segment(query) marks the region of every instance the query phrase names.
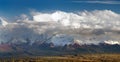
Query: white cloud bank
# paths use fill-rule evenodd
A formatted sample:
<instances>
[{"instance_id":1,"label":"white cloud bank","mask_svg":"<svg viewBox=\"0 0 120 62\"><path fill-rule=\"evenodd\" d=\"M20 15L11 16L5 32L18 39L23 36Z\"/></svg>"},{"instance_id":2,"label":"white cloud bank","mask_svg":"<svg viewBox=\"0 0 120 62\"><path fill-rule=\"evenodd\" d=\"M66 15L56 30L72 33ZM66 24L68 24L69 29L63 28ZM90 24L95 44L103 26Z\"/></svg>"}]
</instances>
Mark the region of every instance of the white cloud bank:
<instances>
[{"instance_id":1,"label":"white cloud bank","mask_svg":"<svg viewBox=\"0 0 120 62\"><path fill-rule=\"evenodd\" d=\"M99 29L103 29L115 30L120 31L120 14L114 12L110 10L95 10L93 11L85 11L76 13L68 12L58 11L51 13L45 13L37 12L33 12L33 16L32 14L33 19L31 21L28 16L24 14L20 17L22 18L14 22L9 22L9 23L5 21L1 18L0 23L0 42L26 42L26 39L29 39L29 41L34 42L34 41L38 41L42 42L46 41L55 43L57 45L62 45L70 43L75 43L72 41L77 40L81 41L80 42L80 44L87 44L91 43L95 44L99 43L103 41L110 40L115 40L119 42L120 45L120 43L119 38L108 37L112 34L106 35L107 34L99 36L96 37L97 39L90 40L90 37L94 37L92 33L91 36L88 35L76 34L78 30L80 32L85 29L92 30ZM116 35L114 36L119 36L119 33L118 35L114 34Z\"/></svg>"},{"instance_id":2,"label":"white cloud bank","mask_svg":"<svg viewBox=\"0 0 120 62\"><path fill-rule=\"evenodd\" d=\"M120 24L120 14L118 14L109 10L105 10L99 11L100 10L96 10L94 11L89 12L87 11L76 13L70 13L59 11L53 12L55 13L38 13L38 14L33 16L33 20L37 22L56 22L61 24L65 26L70 26L76 28L81 28L79 27L84 28L102 28L109 27L111 28L118 27L119 30Z\"/></svg>"}]
</instances>

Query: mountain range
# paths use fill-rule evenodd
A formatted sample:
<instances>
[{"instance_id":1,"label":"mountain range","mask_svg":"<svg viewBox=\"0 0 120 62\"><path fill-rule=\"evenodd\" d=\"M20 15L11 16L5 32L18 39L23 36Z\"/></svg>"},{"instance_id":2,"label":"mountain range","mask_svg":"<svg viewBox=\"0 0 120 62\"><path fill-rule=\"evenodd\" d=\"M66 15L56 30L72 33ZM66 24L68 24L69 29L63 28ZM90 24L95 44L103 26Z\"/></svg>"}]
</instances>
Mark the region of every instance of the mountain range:
<instances>
[{"instance_id":1,"label":"mountain range","mask_svg":"<svg viewBox=\"0 0 120 62\"><path fill-rule=\"evenodd\" d=\"M19 56L51 56L60 55L58 56L67 55L72 55L83 54L87 54L102 53L120 53L120 45L116 44L98 43L100 44L96 45L92 44L86 45L88 44L81 45L76 43L70 44L61 45L57 46L52 43L41 43L37 41L32 44L29 43L31 42L21 43L4 43L0 44L0 57L4 57Z\"/></svg>"}]
</instances>

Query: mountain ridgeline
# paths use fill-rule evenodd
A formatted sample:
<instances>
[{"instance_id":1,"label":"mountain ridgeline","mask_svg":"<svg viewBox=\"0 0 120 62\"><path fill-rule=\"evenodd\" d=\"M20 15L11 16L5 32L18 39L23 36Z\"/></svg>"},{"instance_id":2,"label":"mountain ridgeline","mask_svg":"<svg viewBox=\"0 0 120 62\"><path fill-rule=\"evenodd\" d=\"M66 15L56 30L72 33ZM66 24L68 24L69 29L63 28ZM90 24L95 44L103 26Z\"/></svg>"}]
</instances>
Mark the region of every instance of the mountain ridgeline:
<instances>
[{"instance_id":1,"label":"mountain ridgeline","mask_svg":"<svg viewBox=\"0 0 120 62\"><path fill-rule=\"evenodd\" d=\"M42 42L44 43L38 42L37 41L32 44L30 42L22 43L2 43L0 46L0 57L4 57L17 56L54 56L58 55L56 56L60 55L58 56L67 55L72 55L83 54L87 54L102 53L120 53L120 45L116 44L112 44L100 43L98 45L92 44L86 45L88 44L81 45L76 43L70 44L66 44L63 46L56 46L51 42L52 43L48 43Z\"/></svg>"}]
</instances>

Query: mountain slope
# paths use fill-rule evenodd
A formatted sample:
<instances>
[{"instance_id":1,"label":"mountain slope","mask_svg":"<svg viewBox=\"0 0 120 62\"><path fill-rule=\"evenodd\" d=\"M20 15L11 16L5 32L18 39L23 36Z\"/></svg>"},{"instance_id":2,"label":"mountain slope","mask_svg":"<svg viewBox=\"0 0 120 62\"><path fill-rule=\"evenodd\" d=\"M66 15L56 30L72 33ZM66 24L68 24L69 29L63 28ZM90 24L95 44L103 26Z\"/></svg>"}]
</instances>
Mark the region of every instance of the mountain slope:
<instances>
[{"instance_id":1,"label":"mountain slope","mask_svg":"<svg viewBox=\"0 0 120 62\"><path fill-rule=\"evenodd\" d=\"M91 54L96 53L120 53L120 45L116 44L112 45L103 43L101 43L98 45L90 44L92 45L87 45L83 44L85 45L81 45L74 43L76 44L69 44L69 45L67 44L63 46L56 46L52 43L34 43L31 45L28 43L23 43L19 44L10 44L8 48L8 45L3 44L3 46L1 43L0 48L0 52L1 56L0 54L1 57L5 56L3 57L14 56L46 56L61 55L66 55L71 54L69 55L79 54L83 54L84 53L89 54L93 53ZM2 50L1 47L7 48L5 49L7 50ZM6 52L3 52L4 51Z\"/></svg>"}]
</instances>

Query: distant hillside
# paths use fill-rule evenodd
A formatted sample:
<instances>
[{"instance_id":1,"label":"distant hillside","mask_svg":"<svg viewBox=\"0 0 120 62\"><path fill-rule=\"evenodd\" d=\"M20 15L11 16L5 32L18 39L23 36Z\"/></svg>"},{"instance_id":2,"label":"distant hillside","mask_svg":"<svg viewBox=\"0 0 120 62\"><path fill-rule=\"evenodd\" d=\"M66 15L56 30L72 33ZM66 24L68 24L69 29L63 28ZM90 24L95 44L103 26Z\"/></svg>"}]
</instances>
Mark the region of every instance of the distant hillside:
<instances>
[{"instance_id":1,"label":"distant hillside","mask_svg":"<svg viewBox=\"0 0 120 62\"><path fill-rule=\"evenodd\" d=\"M99 45L90 44L92 45L83 44L85 45L80 45L76 43L72 44L67 44L63 46L56 46L52 43L41 43L37 42L32 44L32 45L28 43L12 44L1 44L0 47L0 57L4 57L15 56L47 56L62 55L69 55L67 54L71 55L84 54L102 53L120 53L120 45L116 44L112 45L104 43L100 43Z\"/></svg>"}]
</instances>

